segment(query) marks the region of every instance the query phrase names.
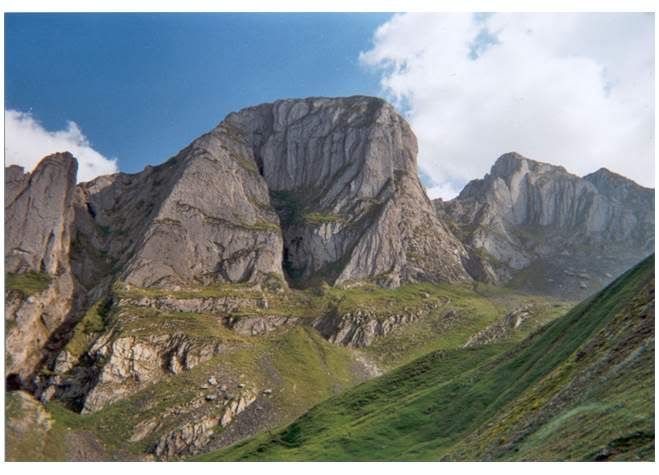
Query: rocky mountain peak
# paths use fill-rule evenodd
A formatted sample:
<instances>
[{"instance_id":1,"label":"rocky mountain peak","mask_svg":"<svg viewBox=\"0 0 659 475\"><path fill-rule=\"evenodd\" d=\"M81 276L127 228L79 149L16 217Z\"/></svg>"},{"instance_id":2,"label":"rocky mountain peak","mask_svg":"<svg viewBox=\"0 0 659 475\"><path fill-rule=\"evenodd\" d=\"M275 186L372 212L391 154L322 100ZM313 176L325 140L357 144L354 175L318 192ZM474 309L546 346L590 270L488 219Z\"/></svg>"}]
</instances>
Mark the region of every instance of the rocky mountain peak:
<instances>
[{"instance_id":1,"label":"rocky mountain peak","mask_svg":"<svg viewBox=\"0 0 659 475\"><path fill-rule=\"evenodd\" d=\"M522 181L529 179L533 181L545 176L554 175L569 175L564 167L537 161L528 158L516 152L510 152L500 156L495 162L491 168L489 173L483 178L470 181L465 187L460 194L461 199L472 197L476 198L493 189L495 183L499 181L507 188L517 188Z\"/></svg>"},{"instance_id":2,"label":"rocky mountain peak","mask_svg":"<svg viewBox=\"0 0 659 475\"><path fill-rule=\"evenodd\" d=\"M464 242L475 254L471 261L480 278L504 282L532 268L533 278L519 277L520 284L532 286L535 291L545 291L550 287L558 293L584 294L595 285L588 277L567 285L561 273L565 268L572 276L598 274L602 284L606 281L605 275L615 275L650 253L654 245L654 191L640 186L626 178L604 169L581 178L568 172L562 167L535 161L513 152L500 156L484 178L470 181L457 198L448 202L435 202L438 214L454 222Z\"/></svg>"},{"instance_id":3,"label":"rocky mountain peak","mask_svg":"<svg viewBox=\"0 0 659 475\"><path fill-rule=\"evenodd\" d=\"M583 179L594 185L600 193L606 194L612 198L621 201L631 200L630 205L633 205L633 201L638 198L642 200L653 200L654 196L654 190L644 187L625 177L609 170L606 168L601 168L595 172L584 176Z\"/></svg>"},{"instance_id":4,"label":"rocky mountain peak","mask_svg":"<svg viewBox=\"0 0 659 475\"><path fill-rule=\"evenodd\" d=\"M527 174L540 175L550 173L568 173L564 167L530 159L516 152L510 152L499 157L495 162L490 171L490 176L501 178L508 182L516 175L523 174Z\"/></svg>"},{"instance_id":5,"label":"rocky mountain peak","mask_svg":"<svg viewBox=\"0 0 659 475\"><path fill-rule=\"evenodd\" d=\"M346 98L329 98L321 97L282 100L245 109L231 114L212 133L216 135L225 135L238 132L243 134L255 152L255 160L271 191L288 191L294 189L303 189L317 195L323 194L324 204L331 205L345 185L345 177L353 175L363 166L370 179L359 186L353 185L356 192L366 196L373 197L394 172L405 173L416 173L416 139L409 126L393 107L378 97L355 96ZM327 191L329 181L338 178L340 184Z\"/></svg>"},{"instance_id":6,"label":"rocky mountain peak","mask_svg":"<svg viewBox=\"0 0 659 475\"><path fill-rule=\"evenodd\" d=\"M355 96L346 98L311 98L279 101L245 109L230 115L210 134L225 142L229 139L243 140L251 150L255 166L268 188L272 207L278 214L284 238L284 273L292 283L327 281L331 283L346 283L377 277L396 285L402 280L467 278L458 256L464 254L460 245L433 215L431 206L418 180L416 166L417 141L407 122L385 101L375 97ZM418 241L405 239L401 233L410 233L417 226L428 230L428 235L417 233ZM410 259L413 255L421 257L431 252L433 258ZM404 216L398 214L408 206L411 211ZM430 264L434 260L444 265Z\"/></svg>"},{"instance_id":7,"label":"rocky mountain peak","mask_svg":"<svg viewBox=\"0 0 659 475\"><path fill-rule=\"evenodd\" d=\"M5 180L5 265L8 272L23 272L27 271L57 273L66 262L71 211L73 192L76 183L77 161L69 152L51 154L44 158L31 173L25 173L21 167L13 166L6 169Z\"/></svg>"}]
</instances>

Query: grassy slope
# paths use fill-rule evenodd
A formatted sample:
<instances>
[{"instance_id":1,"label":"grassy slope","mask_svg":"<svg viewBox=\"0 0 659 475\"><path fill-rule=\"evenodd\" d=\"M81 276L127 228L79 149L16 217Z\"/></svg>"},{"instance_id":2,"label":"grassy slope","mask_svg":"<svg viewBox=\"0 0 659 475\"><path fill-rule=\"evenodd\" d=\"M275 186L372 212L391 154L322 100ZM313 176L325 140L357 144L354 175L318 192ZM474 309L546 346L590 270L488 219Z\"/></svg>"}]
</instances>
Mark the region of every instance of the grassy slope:
<instances>
[{"instance_id":1,"label":"grassy slope","mask_svg":"<svg viewBox=\"0 0 659 475\"><path fill-rule=\"evenodd\" d=\"M273 434L265 434L220 451L201 456L203 460L339 460L535 459L653 458L654 430L653 358L654 350L654 260L653 256L628 272L604 290L518 344L490 345L475 349L436 352L320 404L290 425Z\"/></svg>"},{"instance_id":2,"label":"grassy slope","mask_svg":"<svg viewBox=\"0 0 659 475\"><path fill-rule=\"evenodd\" d=\"M328 343L315 330L302 326L261 337L245 337L228 330L212 315L182 312L171 313L128 306L108 309L102 299L87 312L66 348L76 357L84 353L95 338L110 327L117 329L116 336L144 336L180 332L196 339L212 339L231 346L232 350L188 372L168 377L130 397L94 414L82 416L68 410L56 401L47 405L56 427L77 434L92 434L108 455L118 459L139 458L166 431L174 428L180 419L172 417L150 436L137 443L128 443L136 424L158 417L173 407L187 404L201 392L199 388L210 374L220 370L236 378L248 381L258 388L273 388L272 403L276 410L262 428L273 428L292 421L314 405L360 382L364 376L355 373L355 357L352 350ZM497 289L462 286L419 284L395 289L366 288L352 289L325 288L322 293L299 291L267 295L271 307L266 312L313 318L333 305L341 312L364 310L393 313L413 310L430 301L450 302L418 321L400 328L363 351L364 355L384 369L397 367L429 352L459 349L471 335L500 318L511 308L531 302L541 305L540 320L553 318L564 306L538 297L520 295ZM260 298L263 293L238 286L215 286L206 288L167 292L151 289L115 289L119 297L172 294L179 298L234 296ZM266 313L262 308L250 307L238 311L247 314ZM449 321L444 316L449 309L455 313ZM492 355L492 348L474 354ZM61 461L65 455L53 458Z\"/></svg>"},{"instance_id":3,"label":"grassy slope","mask_svg":"<svg viewBox=\"0 0 659 475\"><path fill-rule=\"evenodd\" d=\"M460 348L470 336L494 322L511 310L523 305L534 304L539 309L535 324L549 321L564 313L573 304L543 297L528 295L480 284L475 288L471 285L421 283L408 285L393 289L386 289L371 285L345 289L329 287L307 290L290 289L279 293L265 293L239 285L217 285L176 291L156 289L125 289L120 283L114 288L118 297L169 296L181 299L200 297L236 297L245 298L245 304L232 313L232 317L251 316L292 316L312 320L325 314L334 309L340 314L361 311L374 313L382 317L424 310L429 302L441 302L439 308L412 324L405 325L386 337L378 339L364 352L383 369L398 367L434 350ZM269 303L268 308L260 308L254 303L265 296ZM449 309L455 313L454 318L445 318Z\"/></svg>"},{"instance_id":4,"label":"grassy slope","mask_svg":"<svg viewBox=\"0 0 659 475\"><path fill-rule=\"evenodd\" d=\"M55 400L46 406L53 421L51 432L56 433L93 434L107 456L117 459L139 459L161 434L176 427L179 419L173 416L165 418L162 425L152 434L138 443L129 442L135 426L141 422L159 417L171 407L183 407L204 392L199 388L211 374L216 374L219 367L225 372L258 388L273 388L272 400L277 404L278 413L272 418L278 422L289 421L317 403L356 383L358 376L353 373L354 362L348 349L330 344L313 330L297 327L285 333L262 338L244 339L245 343L186 372L170 376L130 397L93 414L83 415L70 411ZM72 449L58 438L53 438L59 445L36 451L14 450L9 446L9 454L16 460L33 460L37 459L66 460ZM19 448L22 442L18 437L14 445ZM7 402L16 406L9 397ZM265 364L269 371L262 371Z\"/></svg>"},{"instance_id":5,"label":"grassy slope","mask_svg":"<svg viewBox=\"0 0 659 475\"><path fill-rule=\"evenodd\" d=\"M410 287L427 291L432 297L447 300L448 304L442 307L438 311L411 324L405 325L383 338L378 339L364 351L383 368L391 369L410 362L417 358L436 350L451 350L461 348L471 336L504 317L506 313L523 306L533 306L533 316L526 324L511 335L512 340L520 339L534 329L564 314L574 304L539 296L522 294L481 284L476 287L444 284L436 285L418 284ZM447 311L456 312L452 318L447 318Z\"/></svg>"}]
</instances>

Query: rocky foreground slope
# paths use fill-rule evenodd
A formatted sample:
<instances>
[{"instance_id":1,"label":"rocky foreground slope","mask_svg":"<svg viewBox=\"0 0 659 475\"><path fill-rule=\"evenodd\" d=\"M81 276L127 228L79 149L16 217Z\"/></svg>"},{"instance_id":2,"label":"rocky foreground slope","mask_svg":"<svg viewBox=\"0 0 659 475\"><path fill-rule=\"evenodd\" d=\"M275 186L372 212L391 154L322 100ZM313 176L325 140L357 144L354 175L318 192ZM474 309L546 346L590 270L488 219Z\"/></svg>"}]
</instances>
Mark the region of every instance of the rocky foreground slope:
<instances>
[{"instance_id":1,"label":"rocky foreground slope","mask_svg":"<svg viewBox=\"0 0 659 475\"><path fill-rule=\"evenodd\" d=\"M458 197L450 201L434 200L438 216L451 223L454 231L471 251L470 270L477 279L500 284L506 283L535 292L584 298L654 250L654 190L641 187L632 181L603 168L582 178L569 173L562 167L534 161L515 153L500 156L486 177L469 182Z\"/></svg>"},{"instance_id":2,"label":"rocky foreground slope","mask_svg":"<svg viewBox=\"0 0 659 475\"><path fill-rule=\"evenodd\" d=\"M319 405L288 426L217 452L202 456L200 460L326 460L339 461L448 460L453 461L538 460L654 460L654 257L650 257L617 279L607 288L517 344L490 345L431 353L386 375L352 389Z\"/></svg>"}]
</instances>

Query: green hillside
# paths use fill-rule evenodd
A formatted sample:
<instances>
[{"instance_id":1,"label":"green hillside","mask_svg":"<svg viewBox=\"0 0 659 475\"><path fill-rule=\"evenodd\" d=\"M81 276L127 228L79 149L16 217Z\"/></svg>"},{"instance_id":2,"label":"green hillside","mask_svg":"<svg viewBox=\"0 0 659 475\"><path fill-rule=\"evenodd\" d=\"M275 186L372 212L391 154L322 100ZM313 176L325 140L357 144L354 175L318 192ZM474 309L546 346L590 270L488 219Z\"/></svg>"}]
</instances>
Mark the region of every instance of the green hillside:
<instances>
[{"instance_id":1,"label":"green hillside","mask_svg":"<svg viewBox=\"0 0 659 475\"><path fill-rule=\"evenodd\" d=\"M433 352L381 377L358 386L315 407L287 427L203 456L202 460L468 460L652 460L654 456L654 257L650 257L615 281L605 289L519 343L509 342L475 348Z\"/></svg>"}]
</instances>

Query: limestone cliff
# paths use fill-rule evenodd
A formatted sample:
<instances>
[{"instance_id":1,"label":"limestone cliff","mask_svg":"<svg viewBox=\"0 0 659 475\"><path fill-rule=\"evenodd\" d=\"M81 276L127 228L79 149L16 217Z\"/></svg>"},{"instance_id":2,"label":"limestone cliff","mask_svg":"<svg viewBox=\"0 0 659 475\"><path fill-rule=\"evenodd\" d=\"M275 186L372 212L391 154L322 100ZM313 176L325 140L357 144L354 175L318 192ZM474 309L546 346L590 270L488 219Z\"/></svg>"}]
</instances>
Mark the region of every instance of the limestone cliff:
<instances>
[{"instance_id":1,"label":"limestone cliff","mask_svg":"<svg viewBox=\"0 0 659 475\"><path fill-rule=\"evenodd\" d=\"M7 167L5 175L5 237L6 301L5 309L7 362L6 371L8 382L13 385L31 386L33 382L31 376L48 355L48 346L52 345L59 329L68 322L75 310L80 296L76 294L76 282L70 267L71 238L74 224L73 198L77 168L77 161L68 153L57 153L44 158L31 173L25 173L22 168L15 166Z\"/></svg>"},{"instance_id":2,"label":"limestone cliff","mask_svg":"<svg viewBox=\"0 0 659 475\"><path fill-rule=\"evenodd\" d=\"M14 165L7 168L5 172L5 271L10 272L44 272L54 275L65 271L68 265L71 228L73 219L72 200L78 163L70 153L57 153L44 158L32 173L25 173L22 168Z\"/></svg>"},{"instance_id":3,"label":"limestone cliff","mask_svg":"<svg viewBox=\"0 0 659 475\"><path fill-rule=\"evenodd\" d=\"M408 124L390 105L380 99L367 97L319 98L280 101L250 108L231 115L211 133L220 137L241 136L251 148L258 168L270 192L271 201L280 218L284 240L284 272L294 284L303 286L320 281L347 285L364 280L376 280L383 285L398 286L401 282L455 280L469 279L461 263L466 254L462 246L436 217L418 179L416 162L417 146L416 139Z\"/></svg>"},{"instance_id":4,"label":"limestone cliff","mask_svg":"<svg viewBox=\"0 0 659 475\"><path fill-rule=\"evenodd\" d=\"M509 153L500 157L485 178L471 181L456 199L446 202L435 200L438 215L453 223L454 230L471 250L470 269L476 278L502 283L513 279L513 284L530 290L580 296L591 293L620 272L652 252L654 245L654 190L644 188L625 178L603 169L583 178L570 174L562 167L534 161L515 153Z\"/></svg>"},{"instance_id":5,"label":"limestone cliff","mask_svg":"<svg viewBox=\"0 0 659 475\"><path fill-rule=\"evenodd\" d=\"M331 284L351 285L368 279L392 287L404 282L469 279L461 262L467 255L462 245L438 219L417 178L415 138L408 124L384 101L366 96L336 99L318 98L279 101L250 108L234 113L167 162L134 175L116 174L79 185L76 196L76 222L81 252L75 261L82 281L92 287L112 273L133 286L170 288L191 283L206 285L214 282L276 284L285 277L295 286L307 286L326 281Z\"/></svg>"}]
</instances>

